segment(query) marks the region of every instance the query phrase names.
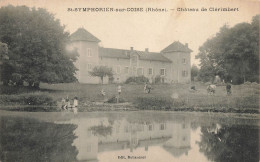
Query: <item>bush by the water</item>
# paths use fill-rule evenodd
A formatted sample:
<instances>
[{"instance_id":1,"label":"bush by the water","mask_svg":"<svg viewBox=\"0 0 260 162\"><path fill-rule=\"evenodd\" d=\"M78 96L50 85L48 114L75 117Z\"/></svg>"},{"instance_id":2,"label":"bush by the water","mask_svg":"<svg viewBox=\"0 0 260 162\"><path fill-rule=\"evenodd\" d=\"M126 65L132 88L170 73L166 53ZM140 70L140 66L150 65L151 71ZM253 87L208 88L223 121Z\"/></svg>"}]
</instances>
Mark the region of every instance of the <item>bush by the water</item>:
<instances>
[{"instance_id":1,"label":"bush by the water","mask_svg":"<svg viewBox=\"0 0 260 162\"><path fill-rule=\"evenodd\" d=\"M129 77L125 82L126 84L133 83L139 83L137 84L142 83L149 82L149 79L144 76L138 76L136 77Z\"/></svg>"},{"instance_id":2,"label":"bush by the water","mask_svg":"<svg viewBox=\"0 0 260 162\"><path fill-rule=\"evenodd\" d=\"M48 106L53 106L57 103L47 94L34 93L30 93L28 94L10 95L0 95L0 104L8 105L9 104L16 105L14 104L21 105L31 105Z\"/></svg>"},{"instance_id":3,"label":"bush by the water","mask_svg":"<svg viewBox=\"0 0 260 162\"><path fill-rule=\"evenodd\" d=\"M124 99L120 97L119 100L118 100L116 96L111 97L110 99L108 99L107 103L117 103L117 99L118 101L118 103L123 103L126 101Z\"/></svg>"},{"instance_id":4,"label":"bush by the water","mask_svg":"<svg viewBox=\"0 0 260 162\"><path fill-rule=\"evenodd\" d=\"M167 100L163 98L149 97L138 97L135 102L137 107L137 108L141 109L145 109L149 110L154 109L152 110L157 110L170 109L173 105L173 104L172 100Z\"/></svg>"}]
</instances>

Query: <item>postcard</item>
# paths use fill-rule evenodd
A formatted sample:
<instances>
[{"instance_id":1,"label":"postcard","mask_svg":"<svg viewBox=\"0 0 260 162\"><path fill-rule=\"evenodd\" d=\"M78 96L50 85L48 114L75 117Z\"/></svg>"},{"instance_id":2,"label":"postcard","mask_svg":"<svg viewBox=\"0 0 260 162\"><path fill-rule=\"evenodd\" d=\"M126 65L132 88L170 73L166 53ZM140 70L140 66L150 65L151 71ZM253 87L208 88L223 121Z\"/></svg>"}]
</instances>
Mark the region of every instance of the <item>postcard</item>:
<instances>
[{"instance_id":1,"label":"postcard","mask_svg":"<svg viewBox=\"0 0 260 162\"><path fill-rule=\"evenodd\" d=\"M0 162L22 161L27 162L43 161L68 162L80 161L93 162L171 162L246 161L255 162L259 161L259 87L259 62L260 0L103 0L41 0L0 0Z\"/></svg>"}]
</instances>

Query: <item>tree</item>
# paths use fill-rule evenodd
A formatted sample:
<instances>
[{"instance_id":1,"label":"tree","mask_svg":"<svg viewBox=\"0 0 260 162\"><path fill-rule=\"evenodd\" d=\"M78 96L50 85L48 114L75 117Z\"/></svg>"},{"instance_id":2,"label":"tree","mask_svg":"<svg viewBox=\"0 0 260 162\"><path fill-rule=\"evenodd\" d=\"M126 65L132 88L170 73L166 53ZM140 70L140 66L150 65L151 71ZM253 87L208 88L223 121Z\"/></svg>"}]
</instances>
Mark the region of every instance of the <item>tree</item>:
<instances>
[{"instance_id":1,"label":"tree","mask_svg":"<svg viewBox=\"0 0 260 162\"><path fill-rule=\"evenodd\" d=\"M29 118L16 117L6 116L5 117L1 116L0 121L0 145L1 143L0 152L0 161L65 161L63 162L72 161L77 161L77 156L78 152L75 146L73 146L73 141L77 138L74 132L77 127L76 125L68 124L57 124L49 122L40 121L35 119Z\"/></svg>"},{"instance_id":2,"label":"tree","mask_svg":"<svg viewBox=\"0 0 260 162\"><path fill-rule=\"evenodd\" d=\"M92 71L89 72L91 76L101 77L100 78L103 85L103 78L107 76L110 77L114 76L113 75L112 69L105 66L97 66L93 68Z\"/></svg>"},{"instance_id":3,"label":"tree","mask_svg":"<svg viewBox=\"0 0 260 162\"><path fill-rule=\"evenodd\" d=\"M72 62L75 61L76 55L69 55L65 48L69 40L69 33L64 32L64 26L61 26L59 20L55 19L53 14L49 13L47 10L40 8L37 9L24 6L7 6L0 8L0 41L7 44L9 49L8 53L9 61L5 71L9 71L10 76L4 74L5 80L12 80L12 74L20 75L22 82L25 81L31 86L38 87L40 82L51 83L56 83L63 82L61 83L77 81L74 75L77 70ZM72 51L76 53L76 50Z\"/></svg>"},{"instance_id":4,"label":"tree","mask_svg":"<svg viewBox=\"0 0 260 162\"><path fill-rule=\"evenodd\" d=\"M199 52L196 58L200 60L200 65L201 67L199 75L204 81L208 81L212 80L217 75L219 75L221 79L228 81L233 80L233 83L239 84L248 81L254 81L259 82L259 46L258 48L259 40L259 14L253 18L251 23L240 23L231 28L226 25L224 25L216 35L216 36L208 40L199 48Z\"/></svg>"},{"instance_id":5,"label":"tree","mask_svg":"<svg viewBox=\"0 0 260 162\"><path fill-rule=\"evenodd\" d=\"M191 68L191 80L194 81L195 77L197 77L199 72L199 68L195 65L193 64Z\"/></svg>"},{"instance_id":6,"label":"tree","mask_svg":"<svg viewBox=\"0 0 260 162\"><path fill-rule=\"evenodd\" d=\"M226 161L230 162L247 161L255 161L255 162L259 160L259 143L258 145L259 136L258 129L253 126L244 125L234 126L222 125L220 129L216 128L216 124L211 126L201 126L201 139L198 143L199 149L210 161L221 162ZM214 128L215 125L215 130Z\"/></svg>"},{"instance_id":7,"label":"tree","mask_svg":"<svg viewBox=\"0 0 260 162\"><path fill-rule=\"evenodd\" d=\"M0 81L1 81L5 82L3 83L6 84L6 82L2 76L7 75L9 74L3 70L6 65L6 62L9 58L7 54L8 54L8 49L7 44L0 42Z\"/></svg>"}]
</instances>

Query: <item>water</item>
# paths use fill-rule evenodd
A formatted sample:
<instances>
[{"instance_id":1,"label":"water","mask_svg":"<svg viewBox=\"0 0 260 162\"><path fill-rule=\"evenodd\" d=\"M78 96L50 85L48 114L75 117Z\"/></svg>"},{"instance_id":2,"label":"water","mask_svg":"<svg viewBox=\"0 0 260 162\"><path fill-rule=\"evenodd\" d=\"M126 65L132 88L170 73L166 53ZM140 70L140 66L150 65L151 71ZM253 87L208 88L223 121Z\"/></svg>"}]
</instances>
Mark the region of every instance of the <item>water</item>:
<instances>
[{"instance_id":1,"label":"water","mask_svg":"<svg viewBox=\"0 0 260 162\"><path fill-rule=\"evenodd\" d=\"M138 112L80 113L76 116L71 113L48 113L10 112L0 111L0 161L4 162L23 161L29 162L42 161L69 161L115 162L118 161L122 162L127 161L155 162L194 161L202 162L213 161L224 162L222 161L235 162L241 161L250 162L259 161L259 121L257 116L198 113L151 112Z\"/></svg>"}]
</instances>

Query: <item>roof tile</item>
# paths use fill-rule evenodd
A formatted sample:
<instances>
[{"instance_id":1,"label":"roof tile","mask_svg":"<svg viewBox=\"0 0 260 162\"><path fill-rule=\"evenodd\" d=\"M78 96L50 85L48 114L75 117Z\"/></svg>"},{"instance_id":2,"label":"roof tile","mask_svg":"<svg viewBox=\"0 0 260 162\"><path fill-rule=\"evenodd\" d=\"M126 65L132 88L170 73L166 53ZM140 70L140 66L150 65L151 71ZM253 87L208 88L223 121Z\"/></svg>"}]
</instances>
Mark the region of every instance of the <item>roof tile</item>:
<instances>
[{"instance_id":1,"label":"roof tile","mask_svg":"<svg viewBox=\"0 0 260 162\"><path fill-rule=\"evenodd\" d=\"M172 62L172 61L162 55L161 53L151 52L138 51L134 50L135 51L120 49L106 48L100 47L99 50L99 56L103 57L116 58L130 59L130 55L135 53L139 55L141 60L157 61L168 62Z\"/></svg>"},{"instance_id":2,"label":"roof tile","mask_svg":"<svg viewBox=\"0 0 260 162\"><path fill-rule=\"evenodd\" d=\"M174 42L162 50L161 52L165 53L170 52L192 52L192 50L187 47L189 46L184 45L178 41L176 41Z\"/></svg>"},{"instance_id":3,"label":"roof tile","mask_svg":"<svg viewBox=\"0 0 260 162\"><path fill-rule=\"evenodd\" d=\"M90 33L85 29L83 28L79 28L77 31L71 34L70 39L72 41L85 41L96 42L100 42L100 40Z\"/></svg>"}]
</instances>

